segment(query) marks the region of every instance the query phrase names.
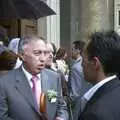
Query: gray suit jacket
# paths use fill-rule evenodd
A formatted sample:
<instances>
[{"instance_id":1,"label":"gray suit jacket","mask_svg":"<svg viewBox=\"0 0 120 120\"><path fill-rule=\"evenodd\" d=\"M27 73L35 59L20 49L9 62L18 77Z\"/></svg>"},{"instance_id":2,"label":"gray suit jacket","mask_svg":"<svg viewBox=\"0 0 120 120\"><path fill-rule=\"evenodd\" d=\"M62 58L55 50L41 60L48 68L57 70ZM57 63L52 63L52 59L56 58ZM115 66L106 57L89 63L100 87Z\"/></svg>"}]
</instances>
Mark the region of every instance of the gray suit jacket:
<instances>
[{"instance_id":1,"label":"gray suit jacket","mask_svg":"<svg viewBox=\"0 0 120 120\"><path fill-rule=\"evenodd\" d=\"M33 96L32 91L28 82L21 68L11 71L6 75L0 78L0 120L42 120L41 118L41 114L38 109L37 105ZM53 89L57 91L58 93L58 98L56 103L50 103L47 99L47 109L49 120L53 120L56 115L59 116L63 117L66 120L67 120L68 115L66 109L67 111L66 105L61 96L61 85L60 80L58 75L51 71L44 69L41 74L42 85L42 89L45 93L48 90Z\"/></svg>"},{"instance_id":2,"label":"gray suit jacket","mask_svg":"<svg viewBox=\"0 0 120 120\"><path fill-rule=\"evenodd\" d=\"M83 73L82 63L82 59L80 56L80 58L73 62L72 67L71 65L68 81L68 85L69 95L72 101L71 100L73 107L74 105L74 109L72 109L73 111L73 120L77 120L78 118L80 107L80 100L81 98L84 94L91 86L90 84L85 81Z\"/></svg>"},{"instance_id":3,"label":"gray suit jacket","mask_svg":"<svg viewBox=\"0 0 120 120\"><path fill-rule=\"evenodd\" d=\"M72 101L76 100L77 97L81 97L89 88L90 84L89 86L89 82L88 84L84 79L83 70L81 63L82 65L82 58L80 58L75 61L74 62L71 67L70 70L68 81L68 87L70 96L72 100Z\"/></svg>"}]
</instances>

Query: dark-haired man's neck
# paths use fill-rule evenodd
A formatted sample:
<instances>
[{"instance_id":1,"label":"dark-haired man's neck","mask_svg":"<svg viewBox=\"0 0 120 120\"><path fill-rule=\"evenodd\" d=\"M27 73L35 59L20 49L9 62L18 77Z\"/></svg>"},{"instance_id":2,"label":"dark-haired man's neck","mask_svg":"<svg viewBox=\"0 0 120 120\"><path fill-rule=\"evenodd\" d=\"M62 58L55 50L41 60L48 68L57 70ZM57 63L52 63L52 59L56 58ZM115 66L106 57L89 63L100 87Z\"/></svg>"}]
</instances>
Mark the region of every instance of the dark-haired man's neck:
<instances>
[{"instance_id":1,"label":"dark-haired man's neck","mask_svg":"<svg viewBox=\"0 0 120 120\"><path fill-rule=\"evenodd\" d=\"M113 76L114 75L107 75L103 72L98 72L100 73L95 73L96 75L96 77L92 84L94 84L94 85L100 82L101 81L102 81L108 77Z\"/></svg>"}]
</instances>

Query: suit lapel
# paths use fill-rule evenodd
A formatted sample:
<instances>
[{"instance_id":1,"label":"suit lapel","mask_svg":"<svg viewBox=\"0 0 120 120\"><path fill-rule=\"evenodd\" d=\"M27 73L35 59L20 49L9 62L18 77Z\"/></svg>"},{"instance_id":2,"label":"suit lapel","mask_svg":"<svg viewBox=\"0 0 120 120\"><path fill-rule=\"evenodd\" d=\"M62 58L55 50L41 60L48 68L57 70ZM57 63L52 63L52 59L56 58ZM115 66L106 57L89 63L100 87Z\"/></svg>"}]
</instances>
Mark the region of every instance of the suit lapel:
<instances>
[{"instance_id":1,"label":"suit lapel","mask_svg":"<svg viewBox=\"0 0 120 120\"><path fill-rule=\"evenodd\" d=\"M39 112L37 104L34 98L34 94L33 96L32 91L28 82L27 81L26 77L23 72L21 68L20 68L16 75L16 87L15 85L16 88L26 100L32 107L34 109L38 112Z\"/></svg>"},{"instance_id":2,"label":"suit lapel","mask_svg":"<svg viewBox=\"0 0 120 120\"><path fill-rule=\"evenodd\" d=\"M114 79L106 83L96 91L96 92L93 96L87 103L84 110L83 111L83 112L87 110L86 109L94 103L104 95L108 93L114 89L115 87L120 86L120 80L118 78L114 78Z\"/></svg>"},{"instance_id":3,"label":"suit lapel","mask_svg":"<svg viewBox=\"0 0 120 120\"><path fill-rule=\"evenodd\" d=\"M44 69L41 73L41 88L43 92L46 92L47 91L49 87L48 76L46 72L45 71Z\"/></svg>"}]
</instances>

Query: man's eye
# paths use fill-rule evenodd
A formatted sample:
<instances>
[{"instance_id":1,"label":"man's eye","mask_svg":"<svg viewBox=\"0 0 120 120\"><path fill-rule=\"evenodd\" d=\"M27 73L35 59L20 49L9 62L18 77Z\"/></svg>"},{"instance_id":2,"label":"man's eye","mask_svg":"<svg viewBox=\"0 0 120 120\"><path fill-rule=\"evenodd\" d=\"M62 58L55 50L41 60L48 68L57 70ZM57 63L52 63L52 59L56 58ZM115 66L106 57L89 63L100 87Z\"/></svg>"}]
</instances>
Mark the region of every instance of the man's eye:
<instances>
[{"instance_id":1,"label":"man's eye","mask_svg":"<svg viewBox=\"0 0 120 120\"><path fill-rule=\"evenodd\" d=\"M38 52L33 54L37 55L36 56L40 55L42 53Z\"/></svg>"},{"instance_id":2,"label":"man's eye","mask_svg":"<svg viewBox=\"0 0 120 120\"><path fill-rule=\"evenodd\" d=\"M43 53L48 54L49 54L49 51L46 51Z\"/></svg>"},{"instance_id":3,"label":"man's eye","mask_svg":"<svg viewBox=\"0 0 120 120\"><path fill-rule=\"evenodd\" d=\"M38 56L40 54L36 53L35 52L35 56Z\"/></svg>"}]
</instances>

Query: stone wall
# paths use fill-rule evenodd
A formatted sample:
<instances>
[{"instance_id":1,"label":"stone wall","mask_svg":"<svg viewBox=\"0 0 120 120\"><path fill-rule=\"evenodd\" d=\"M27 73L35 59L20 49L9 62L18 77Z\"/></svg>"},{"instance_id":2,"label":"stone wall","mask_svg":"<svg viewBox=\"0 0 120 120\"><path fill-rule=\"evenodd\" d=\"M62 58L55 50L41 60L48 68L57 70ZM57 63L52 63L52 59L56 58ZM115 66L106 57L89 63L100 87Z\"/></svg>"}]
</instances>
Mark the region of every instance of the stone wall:
<instances>
[{"instance_id":1,"label":"stone wall","mask_svg":"<svg viewBox=\"0 0 120 120\"><path fill-rule=\"evenodd\" d=\"M61 20L61 24L60 37L61 45L64 46L68 47L71 43L72 41L77 40L82 40L86 41L87 40L86 38L91 32L105 30L113 30L114 28L114 0L61 0Z\"/></svg>"},{"instance_id":2,"label":"stone wall","mask_svg":"<svg viewBox=\"0 0 120 120\"><path fill-rule=\"evenodd\" d=\"M81 1L80 4L81 9L80 14L80 29L79 33L81 38L82 39L86 41L86 37L90 34L92 33L90 32L105 30L113 30L114 28L114 20L113 22L114 18L113 14L114 12L114 5L113 0L79 0Z\"/></svg>"}]
</instances>

